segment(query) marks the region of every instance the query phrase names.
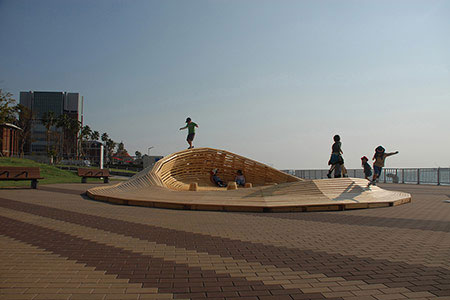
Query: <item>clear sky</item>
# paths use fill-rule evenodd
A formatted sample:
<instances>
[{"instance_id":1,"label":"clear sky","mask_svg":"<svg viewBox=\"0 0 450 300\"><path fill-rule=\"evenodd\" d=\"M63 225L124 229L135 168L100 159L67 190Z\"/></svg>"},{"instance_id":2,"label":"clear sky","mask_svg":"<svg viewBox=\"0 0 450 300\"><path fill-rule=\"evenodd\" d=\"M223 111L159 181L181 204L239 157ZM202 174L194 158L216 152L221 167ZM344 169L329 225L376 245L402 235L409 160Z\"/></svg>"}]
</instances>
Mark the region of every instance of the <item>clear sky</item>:
<instances>
[{"instance_id":1,"label":"clear sky","mask_svg":"<svg viewBox=\"0 0 450 300\"><path fill-rule=\"evenodd\" d=\"M106 1L45 1L0 0L0 87L14 94L18 101L21 90L81 92L85 103L85 123L95 130L106 132L116 141L123 141L131 154L137 150L146 153L149 146L153 155L164 155L186 148L186 131L178 131L188 115L199 125L194 145L224 149L281 168L327 168L333 134L341 134L346 167L360 167L361 155L372 156L375 147L381 144L389 151L399 150L401 154L387 159L387 167L449 167L450 160L450 1L423 0L353 1L216 0Z\"/></svg>"}]
</instances>

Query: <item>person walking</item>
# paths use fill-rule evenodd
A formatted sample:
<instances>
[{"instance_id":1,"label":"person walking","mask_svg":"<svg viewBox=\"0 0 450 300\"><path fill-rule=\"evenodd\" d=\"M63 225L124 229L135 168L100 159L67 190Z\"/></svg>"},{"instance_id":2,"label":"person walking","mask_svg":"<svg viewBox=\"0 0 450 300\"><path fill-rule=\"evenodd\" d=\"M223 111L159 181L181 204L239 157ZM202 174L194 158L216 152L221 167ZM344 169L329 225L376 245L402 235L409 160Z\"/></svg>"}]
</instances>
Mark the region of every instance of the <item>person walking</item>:
<instances>
[{"instance_id":1,"label":"person walking","mask_svg":"<svg viewBox=\"0 0 450 300\"><path fill-rule=\"evenodd\" d=\"M330 178L333 171L334 171L334 177L336 178L340 178L341 176L341 169L344 163L343 157L342 156L343 152L341 148L342 143L341 143L339 135L335 135L333 138L334 142L332 146L332 153L330 159L328 163L331 166L328 172L327 177Z\"/></svg>"}]
</instances>

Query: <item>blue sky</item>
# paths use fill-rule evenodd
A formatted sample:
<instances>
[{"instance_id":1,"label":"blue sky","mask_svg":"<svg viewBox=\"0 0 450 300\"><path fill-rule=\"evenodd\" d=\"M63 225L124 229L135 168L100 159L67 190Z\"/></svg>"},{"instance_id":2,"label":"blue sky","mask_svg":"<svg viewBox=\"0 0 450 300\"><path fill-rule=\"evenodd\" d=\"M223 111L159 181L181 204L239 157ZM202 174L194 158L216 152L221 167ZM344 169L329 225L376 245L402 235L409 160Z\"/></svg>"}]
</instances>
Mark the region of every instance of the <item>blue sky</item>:
<instances>
[{"instance_id":1,"label":"blue sky","mask_svg":"<svg viewBox=\"0 0 450 300\"><path fill-rule=\"evenodd\" d=\"M14 94L18 100L20 91L35 90L80 92L84 96L86 124L101 132L107 132L115 141L123 141L131 154L138 150L145 153L153 145L152 153L164 155L186 148L185 131L178 131L188 115L199 125L194 145L228 150L280 168L326 168L334 133L341 134L347 167L359 167L361 155L371 156L375 147L381 144L389 151L399 150L400 154L389 159L387 167L424 167L449 166L450 67L450 1L266 1L262 0L160 1L0 1L0 87Z\"/></svg>"}]
</instances>

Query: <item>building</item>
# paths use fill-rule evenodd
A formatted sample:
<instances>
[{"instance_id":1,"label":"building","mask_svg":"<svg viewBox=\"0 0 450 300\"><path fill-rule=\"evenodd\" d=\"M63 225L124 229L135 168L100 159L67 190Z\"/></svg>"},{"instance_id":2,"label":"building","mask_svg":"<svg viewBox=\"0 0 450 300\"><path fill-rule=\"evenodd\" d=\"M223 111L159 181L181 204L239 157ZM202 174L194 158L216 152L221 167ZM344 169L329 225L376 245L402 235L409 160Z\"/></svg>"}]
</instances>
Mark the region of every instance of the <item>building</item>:
<instances>
[{"instance_id":1,"label":"building","mask_svg":"<svg viewBox=\"0 0 450 300\"><path fill-rule=\"evenodd\" d=\"M0 124L0 146L1 156L8 157L14 156L18 156L20 152L19 145L19 131L22 129L15 125L8 123Z\"/></svg>"},{"instance_id":2,"label":"building","mask_svg":"<svg viewBox=\"0 0 450 300\"><path fill-rule=\"evenodd\" d=\"M47 131L42 122L42 118L45 113L52 111L56 118L63 114L67 115L71 118L83 123L83 99L79 93L57 92L33 91L27 92L20 92L20 103L31 110L35 118L32 127L30 137L25 149L26 154L47 155ZM59 142L57 146L58 138L53 138L48 146L55 147L60 147L59 152L66 156L77 156L77 134L72 132L64 131L60 128L52 127L51 131L57 133L60 140L63 136L69 143L70 147L64 147Z\"/></svg>"}]
</instances>

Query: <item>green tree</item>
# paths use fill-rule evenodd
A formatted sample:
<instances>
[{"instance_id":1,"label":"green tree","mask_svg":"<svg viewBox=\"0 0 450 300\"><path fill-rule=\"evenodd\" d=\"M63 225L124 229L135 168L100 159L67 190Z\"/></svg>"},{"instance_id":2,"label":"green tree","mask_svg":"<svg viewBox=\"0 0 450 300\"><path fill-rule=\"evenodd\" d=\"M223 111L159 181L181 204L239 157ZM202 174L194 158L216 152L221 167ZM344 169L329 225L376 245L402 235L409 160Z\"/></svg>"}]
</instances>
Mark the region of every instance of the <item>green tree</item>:
<instances>
[{"instance_id":1,"label":"green tree","mask_svg":"<svg viewBox=\"0 0 450 300\"><path fill-rule=\"evenodd\" d=\"M101 139L104 143L106 147L106 144L109 138L109 136L106 132L101 135Z\"/></svg>"},{"instance_id":2,"label":"green tree","mask_svg":"<svg viewBox=\"0 0 450 300\"><path fill-rule=\"evenodd\" d=\"M72 154L73 152L73 155L69 155L70 158L78 158L80 152L78 147L79 143L78 143L81 126L81 122L77 119L71 118L69 129L70 134L69 147L69 153Z\"/></svg>"},{"instance_id":3,"label":"green tree","mask_svg":"<svg viewBox=\"0 0 450 300\"><path fill-rule=\"evenodd\" d=\"M61 129L60 133L58 137L58 142L61 156L64 157L64 154L68 152L66 151L67 145L67 136L68 128L70 125L70 117L66 114L62 114L57 118L56 123L56 127L60 129Z\"/></svg>"},{"instance_id":4,"label":"green tree","mask_svg":"<svg viewBox=\"0 0 450 300\"><path fill-rule=\"evenodd\" d=\"M16 125L23 129L19 131L19 141L20 155L23 159L24 153L24 149L25 145L30 138L31 134L32 125L34 117L31 110L28 108L20 104L16 105L15 110L18 116L18 118L16 122Z\"/></svg>"},{"instance_id":5,"label":"green tree","mask_svg":"<svg viewBox=\"0 0 450 300\"><path fill-rule=\"evenodd\" d=\"M50 136L52 131L50 130L56 125L57 121L57 120L53 111L48 111L42 115L42 124L45 126L46 130L47 149L47 153L50 157Z\"/></svg>"},{"instance_id":6,"label":"green tree","mask_svg":"<svg viewBox=\"0 0 450 300\"><path fill-rule=\"evenodd\" d=\"M90 139L93 141L98 141L100 137L100 135L98 131L93 131L90 136Z\"/></svg>"},{"instance_id":7,"label":"green tree","mask_svg":"<svg viewBox=\"0 0 450 300\"><path fill-rule=\"evenodd\" d=\"M111 161L115 147L116 147L117 143L112 140L113 139L109 139L106 141L106 145L108 157L109 161Z\"/></svg>"},{"instance_id":8,"label":"green tree","mask_svg":"<svg viewBox=\"0 0 450 300\"><path fill-rule=\"evenodd\" d=\"M84 151L82 146L84 141L91 136L92 132L91 128L87 125L81 127L80 131L79 138L80 147L79 147L81 155L82 156L84 157Z\"/></svg>"},{"instance_id":9,"label":"green tree","mask_svg":"<svg viewBox=\"0 0 450 300\"><path fill-rule=\"evenodd\" d=\"M16 120L16 113L15 106L16 102L12 94L8 92L4 92L3 89L0 89L0 124L5 123L14 123Z\"/></svg>"}]
</instances>

